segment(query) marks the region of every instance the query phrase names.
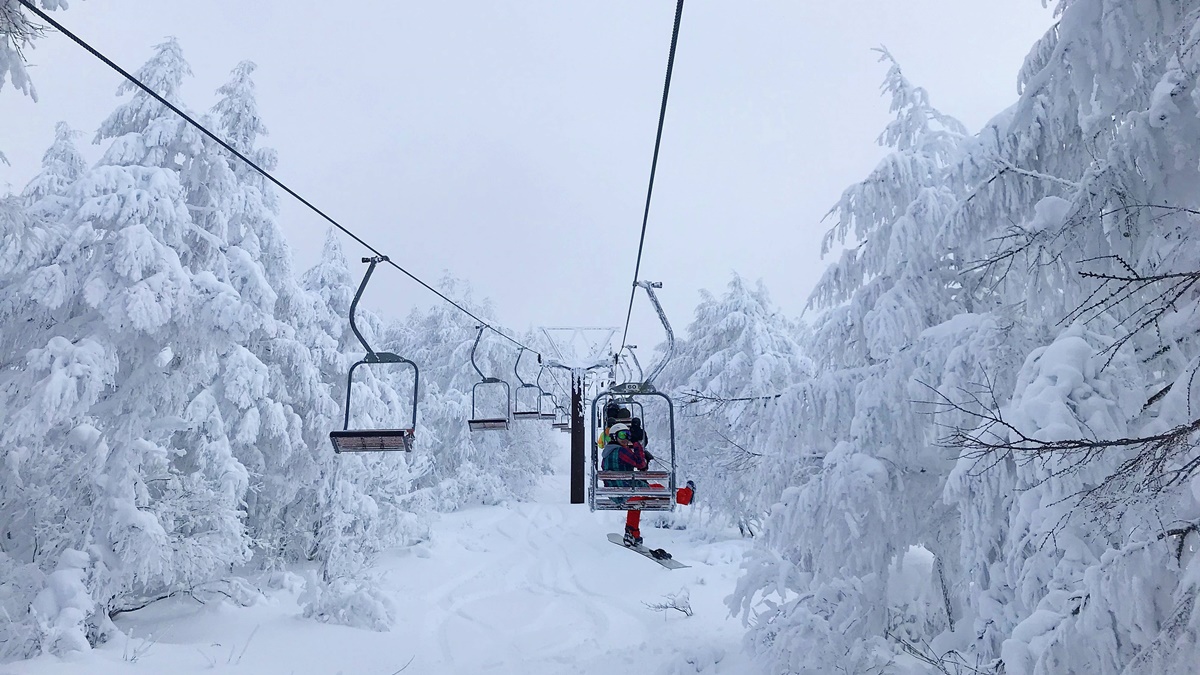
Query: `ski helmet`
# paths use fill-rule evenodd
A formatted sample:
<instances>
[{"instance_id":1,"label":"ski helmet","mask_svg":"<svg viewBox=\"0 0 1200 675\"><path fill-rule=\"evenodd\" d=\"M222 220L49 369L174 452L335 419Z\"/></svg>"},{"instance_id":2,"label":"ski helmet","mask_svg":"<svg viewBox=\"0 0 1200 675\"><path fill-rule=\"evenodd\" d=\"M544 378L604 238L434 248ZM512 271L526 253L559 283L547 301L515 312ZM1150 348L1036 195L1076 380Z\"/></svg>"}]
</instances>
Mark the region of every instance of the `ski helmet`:
<instances>
[{"instance_id":1,"label":"ski helmet","mask_svg":"<svg viewBox=\"0 0 1200 675\"><path fill-rule=\"evenodd\" d=\"M610 439L632 441L632 436L628 425L622 423L618 423L609 428L608 435Z\"/></svg>"}]
</instances>

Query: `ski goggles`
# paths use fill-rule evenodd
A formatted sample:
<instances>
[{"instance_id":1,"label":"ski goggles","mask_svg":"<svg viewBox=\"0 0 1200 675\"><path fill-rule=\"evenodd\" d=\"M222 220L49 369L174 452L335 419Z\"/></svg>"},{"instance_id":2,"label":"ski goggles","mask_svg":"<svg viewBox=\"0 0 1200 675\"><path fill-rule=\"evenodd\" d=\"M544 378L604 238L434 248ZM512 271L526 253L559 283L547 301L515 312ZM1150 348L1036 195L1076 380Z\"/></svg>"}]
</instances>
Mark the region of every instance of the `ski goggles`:
<instances>
[{"instance_id":1,"label":"ski goggles","mask_svg":"<svg viewBox=\"0 0 1200 675\"><path fill-rule=\"evenodd\" d=\"M611 435L615 440L622 441L633 441L630 431L624 430L620 430Z\"/></svg>"}]
</instances>

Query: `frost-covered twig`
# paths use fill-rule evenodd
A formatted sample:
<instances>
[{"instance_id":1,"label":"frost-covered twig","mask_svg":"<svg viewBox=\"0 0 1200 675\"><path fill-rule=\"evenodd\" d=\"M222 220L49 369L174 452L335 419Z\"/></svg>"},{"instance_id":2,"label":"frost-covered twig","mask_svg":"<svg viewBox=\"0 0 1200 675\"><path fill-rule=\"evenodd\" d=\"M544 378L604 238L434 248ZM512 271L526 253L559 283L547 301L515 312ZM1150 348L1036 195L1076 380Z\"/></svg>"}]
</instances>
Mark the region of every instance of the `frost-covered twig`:
<instances>
[{"instance_id":1,"label":"frost-covered twig","mask_svg":"<svg viewBox=\"0 0 1200 675\"><path fill-rule=\"evenodd\" d=\"M747 397L717 397L692 390L683 393L687 397L683 402L684 405L697 403L702 401L718 403L747 402L756 401L767 401L780 398L782 394Z\"/></svg>"},{"instance_id":2,"label":"frost-covered twig","mask_svg":"<svg viewBox=\"0 0 1200 675\"><path fill-rule=\"evenodd\" d=\"M978 397L973 397L974 406L956 402L934 389L941 400L930 404L965 414L982 422L972 428L950 427L950 433L938 442L941 446L959 449L965 457L979 461L1008 457L1024 458L1029 461L1048 456L1072 457L1076 460L1057 469L1050 474L1056 476L1075 472L1105 452L1121 448L1133 454L1100 483L1077 495L1107 508L1125 503L1138 494L1156 494L1185 482L1200 472L1200 441L1195 437L1200 431L1200 418L1181 424L1159 434L1125 438L1075 438L1049 441L1030 437L1005 419L997 407L978 406Z\"/></svg>"},{"instance_id":3,"label":"frost-covered twig","mask_svg":"<svg viewBox=\"0 0 1200 675\"><path fill-rule=\"evenodd\" d=\"M690 605L689 593L686 588L677 593L665 595L665 602L655 603L642 603L649 609L655 611L664 612L668 610L675 610L680 612L689 617L693 616L693 611Z\"/></svg>"},{"instance_id":4,"label":"frost-covered twig","mask_svg":"<svg viewBox=\"0 0 1200 675\"><path fill-rule=\"evenodd\" d=\"M1087 263L1110 260L1115 262L1124 272L1080 271L1080 276L1101 282L1092 294L1064 318L1064 322L1078 320L1090 315L1089 321L1113 309L1125 302L1155 288L1162 288L1152 297L1143 298L1140 305L1134 308L1120 323L1135 323L1132 327L1109 347L1108 351L1112 354L1141 331L1158 324L1164 315L1176 309L1181 301L1200 284L1200 271L1190 271L1147 275L1137 272L1134 267L1119 256L1105 256L1081 261ZM1097 298L1106 289L1108 294Z\"/></svg>"},{"instance_id":5,"label":"frost-covered twig","mask_svg":"<svg viewBox=\"0 0 1200 675\"><path fill-rule=\"evenodd\" d=\"M126 639L122 654L122 660L132 664L136 664L140 658L149 652L157 643L159 638L153 635L148 639L142 639L140 644L130 649L132 641L137 638L132 630L130 634Z\"/></svg>"},{"instance_id":6,"label":"frost-covered twig","mask_svg":"<svg viewBox=\"0 0 1200 675\"><path fill-rule=\"evenodd\" d=\"M918 645L890 631L885 631L885 637L895 642L905 653L947 675L963 675L963 673L972 673L976 675L991 675L995 673L995 669L987 668L979 660L973 665L966 662L962 654L955 650L951 650L940 654L936 653L928 642L923 641Z\"/></svg>"},{"instance_id":7,"label":"frost-covered twig","mask_svg":"<svg viewBox=\"0 0 1200 675\"><path fill-rule=\"evenodd\" d=\"M1035 171L1020 168L1003 159L996 157L992 157L993 161L1002 167L1003 171L1006 171L1033 178L1049 182L1057 183L1071 190L1076 190L1082 187L1078 183L1055 176Z\"/></svg>"}]
</instances>

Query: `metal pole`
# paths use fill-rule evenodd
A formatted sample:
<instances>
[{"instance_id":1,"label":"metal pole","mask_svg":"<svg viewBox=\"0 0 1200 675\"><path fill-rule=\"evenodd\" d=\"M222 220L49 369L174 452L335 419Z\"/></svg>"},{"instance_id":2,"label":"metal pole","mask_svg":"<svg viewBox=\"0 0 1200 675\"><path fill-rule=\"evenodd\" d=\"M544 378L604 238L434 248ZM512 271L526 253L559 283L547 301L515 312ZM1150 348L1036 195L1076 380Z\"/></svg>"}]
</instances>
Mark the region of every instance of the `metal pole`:
<instances>
[{"instance_id":1,"label":"metal pole","mask_svg":"<svg viewBox=\"0 0 1200 675\"><path fill-rule=\"evenodd\" d=\"M571 378L572 388L571 417L571 504L582 504L586 502L585 485L585 425L583 407L583 390L586 371L573 368Z\"/></svg>"}]
</instances>

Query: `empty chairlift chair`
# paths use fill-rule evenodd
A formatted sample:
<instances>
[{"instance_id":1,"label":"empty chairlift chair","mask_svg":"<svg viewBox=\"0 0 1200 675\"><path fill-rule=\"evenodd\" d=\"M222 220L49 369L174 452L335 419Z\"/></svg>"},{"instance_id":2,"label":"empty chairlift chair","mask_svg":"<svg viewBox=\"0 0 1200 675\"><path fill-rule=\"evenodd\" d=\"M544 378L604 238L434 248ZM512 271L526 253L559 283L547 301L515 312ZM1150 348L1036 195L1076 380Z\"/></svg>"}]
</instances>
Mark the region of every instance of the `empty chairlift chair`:
<instances>
[{"instance_id":1,"label":"empty chairlift chair","mask_svg":"<svg viewBox=\"0 0 1200 675\"><path fill-rule=\"evenodd\" d=\"M417 399L419 388L419 369L415 363L391 352L377 352L371 348L357 327L355 321L355 311L365 288L377 264L389 260L385 255L361 259L369 265L350 307L350 327L366 351L365 356L349 368L343 430L330 432L329 436L335 453L352 452L411 451L414 437L417 414ZM350 429L353 376L355 369L362 365L376 365L381 364L400 364L413 368L412 406L410 424L397 428Z\"/></svg>"},{"instance_id":2,"label":"empty chairlift chair","mask_svg":"<svg viewBox=\"0 0 1200 675\"><path fill-rule=\"evenodd\" d=\"M472 348L471 363L481 378L481 381L475 384L472 389L472 414L468 422L470 431L484 431L505 430L509 429L510 401L511 394L509 384L501 379L485 376L480 369L475 359L477 348L486 326L479 326L477 337ZM478 390L481 386L487 388L495 388L496 384L502 386L504 393L504 401L503 416L484 417L479 415L477 401Z\"/></svg>"},{"instance_id":3,"label":"empty chairlift chair","mask_svg":"<svg viewBox=\"0 0 1200 675\"><path fill-rule=\"evenodd\" d=\"M543 391L541 395L541 399L539 405L540 419L554 421L557 416L555 411L557 407L557 403L556 399L552 393Z\"/></svg>"},{"instance_id":4,"label":"empty chairlift chair","mask_svg":"<svg viewBox=\"0 0 1200 675\"><path fill-rule=\"evenodd\" d=\"M556 420L552 425L553 428L570 433L570 425L569 416L565 408L558 406L556 410Z\"/></svg>"},{"instance_id":5,"label":"empty chairlift chair","mask_svg":"<svg viewBox=\"0 0 1200 675\"><path fill-rule=\"evenodd\" d=\"M546 420L556 420L557 416L556 411L558 407L557 401L555 395L541 387L541 379L545 372L545 366L542 366L537 379L537 386L541 392L539 403L540 418Z\"/></svg>"},{"instance_id":6,"label":"empty chairlift chair","mask_svg":"<svg viewBox=\"0 0 1200 675\"><path fill-rule=\"evenodd\" d=\"M515 391L512 417L519 420L540 419L541 415L539 409L541 395L542 391L538 385L526 383L521 377L519 371L519 363L526 348L522 347L519 352L514 367L514 375L519 384Z\"/></svg>"}]
</instances>

